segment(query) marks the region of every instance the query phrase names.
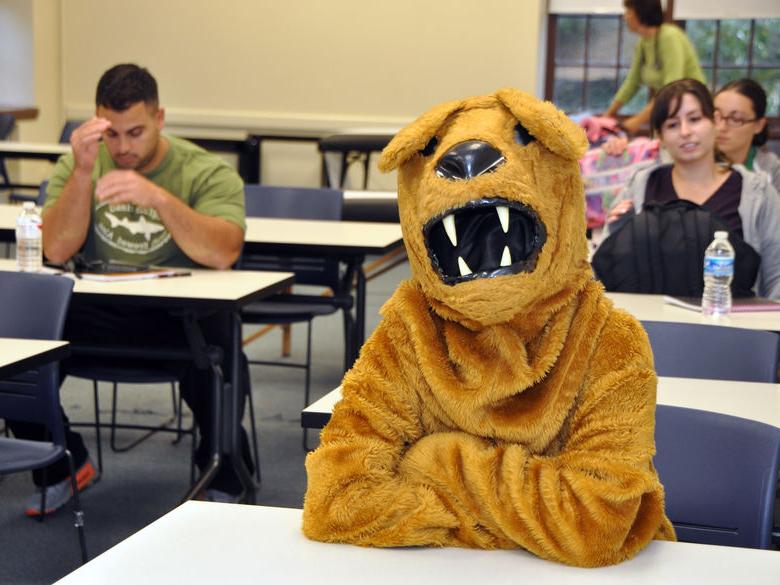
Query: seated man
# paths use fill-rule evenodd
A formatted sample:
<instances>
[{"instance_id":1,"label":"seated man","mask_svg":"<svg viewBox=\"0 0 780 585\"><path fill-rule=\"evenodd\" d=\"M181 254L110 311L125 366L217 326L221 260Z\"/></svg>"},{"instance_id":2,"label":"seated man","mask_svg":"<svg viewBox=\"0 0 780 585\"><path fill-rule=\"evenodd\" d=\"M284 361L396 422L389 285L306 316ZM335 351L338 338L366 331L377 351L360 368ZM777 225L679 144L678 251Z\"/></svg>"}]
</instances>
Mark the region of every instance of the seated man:
<instances>
[{"instance_id":1,"label":"seated man","mask_svg":"<svg viewBox=\"0 0 780 585\"><path fill-rule=\"evenodd\" d=\"M50 181L43 216L43 247L46 258L60 264L81 250L87 260L120 261L124 263L207 267L226 270L237 260L243 246L245 225L243 183L235 171L217 157L184 140L161 134L164 124L164 110L159 107L156 81L147 70L131 64L120 64L106 71L99 81L96 96L96 116L79 126L71 136L72 153L60 158ZM73 304L66 320L64 338L76 344L106 345L114 342L122 345L186 347L187 342L181 318L164 311L146 308L87 306ZM207 370L198 370L192 362L164 364L179 376L181 393L193 412L202 436L195 462L202 468L207 464L212 440L210 429L211 377ZM70 499L67 465L64 460L33 476L35 485L47 490L45 513L53 512ZM224 348L226 364L230 361L231 331L229 314L214 314L198 322L208 344ZM210 499L235 501L242 488L233 467L226 461L206 492ZM80 490L90 484L97 476L80 435L68 429L68 445L74 456ZM32 439L43 438L45 430L37 425L10 423L15 436ZM28 516L40 515L40 493L33 495L25 509ZM249 383L247 364L243 356L241 389ZM242 430L244 458L251 470L247 439ZM73 358L62 363L63 378L73 363Z\"/></svg>"}]
</instances>

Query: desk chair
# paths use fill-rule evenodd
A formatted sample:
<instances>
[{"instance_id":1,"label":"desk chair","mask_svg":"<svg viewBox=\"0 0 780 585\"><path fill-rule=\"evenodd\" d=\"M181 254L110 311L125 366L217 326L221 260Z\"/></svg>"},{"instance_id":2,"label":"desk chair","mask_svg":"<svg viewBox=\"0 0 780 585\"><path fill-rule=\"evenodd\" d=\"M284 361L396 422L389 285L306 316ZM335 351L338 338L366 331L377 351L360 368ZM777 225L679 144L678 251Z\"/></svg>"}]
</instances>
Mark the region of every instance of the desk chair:
<instances>
[{"instance_id":1,"label":"desk chair","mask_svg":"<svg viewBox=\"0 0 780 585\"><path fill-rule=\"evenodd\" d=\"M15 119L13 115L9 113L0 113L0 140L7 140L14 128L15 124ZM0 180L1 178L0 187L2 189L10 189L11 182L7 170L4 157L0 156Z\"/></svg>"},{"instance_id":2,"label":"desk chair","mask_svg":"<svg viewBox=\"0 0 780 585\"><path fill-rule=\"evenodd\" d=\"M101 428L110 427L110 447L113 452L127 452L140 444L157 432L167 432L176 433L174 444L179 442L183 434L189 434L192 440L191 451L194 458L196 433L194 421L190 429L182 429L182 410L183 402L180 395L177 396L177 378L165 369L148 366L141 367L130 364L123 366L92 363L71 366L68 371L68 376L91 380L93 385L94 422L71 422L71 427L95 427L98 467L102 474L103 467ZM148 425L121 423L117 419L119 400L119 384L152 385L171 385L172 415L155 425ZM109 424L102 423L100 417L99 384L106 381L112 385L112 396L111 419ZM129 443L119 446L116 435L116 429L143 431L145 432ZM194 465L191 463L191 481L194 481ZM176 427L170 427L174 422L178 422Z\"/></svg>"},{"instance_id":3,"label":"desk chair","mask_svg":"<svg viewBox=\"0 0 780 585\"><path fill-rule=\"evenodd\" d=\"M780 429L767 424L722 414L658 404L656 408L656 425L655 436L657 453L654 462L666 494L666 512L673 524L679 541L754 548L770 548L776 487L780 458Z\"/></svg>"},{"instance_id":4,"label":"desk chair","mask_svg":"<svg viewBox=\"0 0 780 585\"><path fill-rule=\"evenodd\" d=\"M182 396L177 397L176 378L163 368L116 367L97 365L73 366L69 372L70 376L91 380L93 385L94 422L71 422L72 427L92 427L96 429L96 438L98 469L103 472L102 442L101 429L99 395L99 382L107 382L112 384L112 402L110 430L110 446L113 452L126 452L138 445L159 431L172 431L170 425L177 420L175 445L183 434L190 434L192 439L192 450L194 454L196 436L194 423L189 429L182 429ZM173 403L172 415L157 425L141 425L121 423L117 421L118 399L118 384L170 384ZM116 429L137 430L146 432L127 445L121 446L117 444ZM36 204L41 207L45 204L48 181L43 181L40 186ZM68 126L72 125L68 132L65 142L74 128L81 124L78 120L66 123L63 134L68 130ZM194 480L194 466L191 464L191 480Z\"/></svg>"},{"instance_id":5,"label":"desk chair","mask_svg":"<svg viewBox=\"0 0 780 585\"><path fill-rule=\"evenodd\" d=\"M317 145L322 157L322 185L332 188L343 188L349 168L355 162L362 163L363 169L363 190L366 190L368 186L371 155L382 151L395 135L391 133L368 132L364 133L353 132L334 135L322 138ZM329 171L328 164L328 154L338 155L341 163L337 182Z\"/></svg>"},{"instance_id":6,"label":"desk chair","mask_svg":"<svg viewBox=\"0 0 780 585\"><path fill-rule=\"evenodd\" d=\"M778 363L780 355L780 337L777 333L724 326L666 322L644 321L643 325L648 334L653 351L657 375L666 376L776 383Z\"/></svg>"},{"instance_id":7,"label":"desk chair","mask_svg":"<svg viewBox=\"0 0 780 585\"><path fill-rule=\"evenodd\" d=\"M85 121L81 120L67 120L64 125L59 138L59 143L66 144L70 142L70 137L73 131Z\"/></svg>"},{"instance_id":8,"label":"desk chair","mask_svg":"<svg viewBox=\"0 0 780 585\"><path fill-rule=\"evenodd\" d=\"M81 553L82 563L87 561L83 516L76 480L73 458L66 445L59 395L59 364L55 362L0 382L0 418L43 424L49 429L50 441L33 441L0 437L0 474L12 473L43 468L63 457L67 458L70 470L71 488L73 492L73 508ZM0 312L0 336L39 339L61 340L65 318L73 287L73 280L55 276L0 271L0 306L14 308ZM45 498L46 490L42 490L40 521L44 520Z\"/></svg>"},{"instance_id":9,"label":"desk chair","mask_svg":"<svg viewBox=\"0 0 780 585\"><path fill-rule=\"evenodd\" d=\"M329 315L341 310L344 318L345 370L348 366L353 346L353 320L351 312L353 301L350 291L355 268L350 267L343 271L337 258L308 258L297 255L252 255L244 254L240 266L245 269L287 271L294 272L296 284L315 285L330 288L333 296L324 296L293 294L278 294L265 301L249 305L242 312L243 323L282 325L297 323L307 323L306 357L304 363L293 363L261 360L249 361L254 365L284 366L305 369L304 407L308 405L310 394L311 342L311 323L315 317ZM329 189L293 188L245 185L246 216L306 219L340 220L343 200L342 191ZM307 443L304 429L304 448Z\"/></svg>"}]
</instances>

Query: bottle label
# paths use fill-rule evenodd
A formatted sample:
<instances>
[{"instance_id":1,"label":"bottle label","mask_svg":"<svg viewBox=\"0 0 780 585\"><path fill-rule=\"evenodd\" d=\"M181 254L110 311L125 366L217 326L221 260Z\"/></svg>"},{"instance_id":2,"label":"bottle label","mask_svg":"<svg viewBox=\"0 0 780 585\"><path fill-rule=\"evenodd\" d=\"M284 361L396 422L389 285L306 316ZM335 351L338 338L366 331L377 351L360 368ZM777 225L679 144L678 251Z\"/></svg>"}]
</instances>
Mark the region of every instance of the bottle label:
<instances>
[{"instance_id":1,"label":"bottle label","mask_svg":"<svg viewBox=\"0 0 780 585\"><path fill-rule=\"evenodd\" d=\"M726 257L717 257L705 256L704 263L704 276L721 277L732 277L734 269L734 259Z\"/></svg>"}]
</instances>

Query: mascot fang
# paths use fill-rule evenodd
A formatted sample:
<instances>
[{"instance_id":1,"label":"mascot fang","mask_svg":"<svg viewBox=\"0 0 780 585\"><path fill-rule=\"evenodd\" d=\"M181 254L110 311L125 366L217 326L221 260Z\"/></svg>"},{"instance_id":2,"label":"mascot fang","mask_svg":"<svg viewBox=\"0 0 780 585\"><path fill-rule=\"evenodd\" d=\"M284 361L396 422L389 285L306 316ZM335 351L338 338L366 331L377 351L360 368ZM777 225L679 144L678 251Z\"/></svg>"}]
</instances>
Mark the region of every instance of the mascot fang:
<instances>
[{"instance_id":1,"label":"mascot fang","mask_svg":"<svg viewBox=\"0 0 780 585\"><path fill-rule=\"evenodd\" d=\"M653 539L674 539L674 531L664 512L663 488L653 467L656 380L648 338L638 322L606 299L588 264L583 190L577 161L588 145L582 131L553 106L512 88L494 94L440 104L400 131L383 152L379 167L398 170L399 213L413 278L402 283L382 309L383 318L342 383L342 396L316 450L307 457L308 488L304 508L304 533L312 539L372 546L455 546L487 548L523 548L540 557L578 566L611 565L634 555Z\"/></svg>"}]
</instances>

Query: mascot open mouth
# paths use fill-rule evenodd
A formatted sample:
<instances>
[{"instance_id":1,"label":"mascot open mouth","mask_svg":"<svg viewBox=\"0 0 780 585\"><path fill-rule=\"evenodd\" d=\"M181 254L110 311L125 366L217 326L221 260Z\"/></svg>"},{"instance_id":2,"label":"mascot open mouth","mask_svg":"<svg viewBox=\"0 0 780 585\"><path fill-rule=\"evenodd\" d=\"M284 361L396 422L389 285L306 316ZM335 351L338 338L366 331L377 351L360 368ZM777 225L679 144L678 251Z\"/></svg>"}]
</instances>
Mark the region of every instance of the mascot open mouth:
<instances>
[{"instance_id":1,"label":"mascot open mouth","mask_svg":"<svg viewBox=\"0 0 780 585\"><path fill-rule=\"evenodd\" d=\"M423 235L432 264L445 284L453 285L463 281L507 275L533 271L539 254L546 240L546 231L536 212L531 208L521 203L500 198L489 198L469 202L461 207L449 210L427 222L423 229Z\"/></svg>"}]
</instances>

